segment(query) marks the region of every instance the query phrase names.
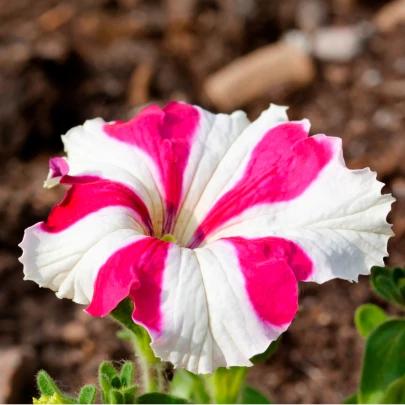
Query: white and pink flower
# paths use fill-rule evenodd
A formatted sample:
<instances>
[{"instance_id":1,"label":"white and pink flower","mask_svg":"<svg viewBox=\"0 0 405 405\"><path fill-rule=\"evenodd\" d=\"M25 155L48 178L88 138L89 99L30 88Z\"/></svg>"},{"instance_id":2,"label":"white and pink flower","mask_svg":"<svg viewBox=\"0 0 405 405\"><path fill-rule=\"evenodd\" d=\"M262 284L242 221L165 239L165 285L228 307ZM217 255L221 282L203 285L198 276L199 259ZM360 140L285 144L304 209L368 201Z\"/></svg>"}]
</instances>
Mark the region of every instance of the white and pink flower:
<instances>
[{"instance_id":1,"label":"white and pink flower","mask_svg":"<svg viewBox=\"0 0 405 405\"><path fill-rule=\"evenodd\" d=\"M272 106L251 124L242 112L214 115L198 107L174 102L161 109L155 106L148 107L129 122L106 123L98 118L69 131L63 138L67 157L51 159L47 186L66 184L71 186L61 204L53 208L48 219L27 229L22 243L25 278L56 291L59 298L69 298L78 303L88 305L87 312L96 316L106 316L125 297L131 297L135 305L133 320L148 329L152 339L152 348L157 356L196 373L209 373L221 366L249 366L251 357L264 351L290 324L297 310L298 281L313 281L321 283L334 278L357 280L359 274L368 274L372 265L382 265L388 240L392 233L386 218L393 200L392 195L381 195L382 184L369 169L351 171L345 167L340 139L319 135L308 137L309 121L289 122L284 107Z\"/></svg>"}]
</instances>

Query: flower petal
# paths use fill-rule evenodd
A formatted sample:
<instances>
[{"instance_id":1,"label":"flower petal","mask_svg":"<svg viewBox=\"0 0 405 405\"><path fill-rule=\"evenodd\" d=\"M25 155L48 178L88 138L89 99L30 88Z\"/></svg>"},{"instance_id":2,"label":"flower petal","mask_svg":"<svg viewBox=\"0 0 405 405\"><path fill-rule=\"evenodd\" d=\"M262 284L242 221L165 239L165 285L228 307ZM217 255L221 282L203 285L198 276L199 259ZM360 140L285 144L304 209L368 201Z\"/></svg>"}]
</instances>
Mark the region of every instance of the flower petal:
<instances>
[{"instance_id":1,"label":"flower petal","mask_svg":"<svg viewBox=\"0 0 405 405\"><path fill-rule=\"evenodd\" d=\"M249 123L244 113L236 112L230 116L222 114L216 115L209 113L198 107L176 102L172 102L162 109L155 106L148 107L130 121L125 123L121 122L105 125L103 130L114 139L127 144L148 156L147 163L163 198L165 207L165 220L161 234L178 233L191 216L193 208L216 166L236 138ZM175 225L176 217L181 207L182 210Z\"/></svg>"},{"instance_id":2,"label":"flower petal","mask_svg":"<svg viewBox=\"0 0 405 405\"><path fill-rule=\"evenodd\" d=\"M217 241L194 251L155 239L147 238L130 244L118 251L106 261L98 273L93 301L87 310L92 315L105 315L123 298L129 294L135 303L134 320L147 328L152 338L152 348L157 356L173 363L175 367L183 367L195 373L209 373L221 366L249 366L251 357L262 352L288 327L297 309L297 283L293 272L285 260L276 258L271 246L277 242L273 240L246 241L241 238Z\"/></svg>"},{"instance_id":3,"label":"flower petal","mask_svg":"<svg viewBox=\"0 0 405 405\"><path fill-rule=\"evenodd\" d=\"M249 164L249 159L258 144L268 144L268 138L273 138L272 147L267 149L266 161L273 156L274 163L276 163L285 150L299 139L307 136L308 128L308 121L287 124L292 128L287 135L279 142L271 133L271 129L287 121L286 108L271 105L269 109L263 113L257 120L247 127L243 132L229 148L227 152L214 168L214 173L210 175L210 178L194 209L193 216L179 238L181 245L198 246L199 238L194 235L198 227L201 233L201 223L209 215L213 216L211 209L217 200L222 196L243 177L244 169ZM243 206L245 202L236 205Z\"/></svg>"},{"instance_id":4,"label":"flower petal","mask_svg":"<svg viewBox=\"0 0 405 405\"><path fill-rule=\"evenodd\" d=\"M156 355L171 362L177 367L183 367L194 373L210 373L222 366L251 366L250 357L265 351L269 344L285 331L292 320L297 309L297 282L291 269L284 260L270 260L263 255L263 249L254 244L247 244L241 240L220 240L212 243L201 249L192 250L181 248L172 248L169 253L168 266L164 272L162 301L163 325L160 335L152 335L152 347Z\"/></svg>"},{"instance_id":5,"label":"flower petal","mask_svg":"<svg viewBox=\"0 0 405 405\"><path fill-rule=\"evenodd\" d=\"M95 316L104 316L110 313L120 301L129 296L134 300L135 306L133 317L135 322L144 326L152 333L160 333L162 318L160 305L162 290L162 279L167 260L170 244L154 238L148 237L144 238L134 237L132 241L128 240L126 245L112 254L99 269L95 285L94 297L86 311Z\"/></svg>"},{"instance_id":6,"label":"flower petal","mask_svg":"<svg viewBox=\"0 0 405 405\"><path fill-rule=\"evenodd\" d=\"M156 177L152 171L154 166L149 157L141 150L111 137L104 131L106 124L102 119L95 119L86 122L83 126L79 126L72 129L62 138L68 156L65 160L69 163L69 176L96 176L108 180L120 183L134 189L147 206L153 223L154 230L160 230L162 226L164 209L159 191L160 185L155 182Z\"/></svg>"},{"instance_id":7,"label":"flower petal","mask_svg":"<svg viewBox=\"0 0 405 405\"><path fill-rule=\"evenodd\" d=\"M394 199L389 195L381 195L382 184L376 180L376 175L368 169L350 171L344 163L340 139L317 135L310 138L299 141L292 148L295 158L286 165L279 165L277 171L282 171L284 179L281 187L276 189L280 197L258 204L240 196L240 205L245 204L244 208L237 211L234 217L227 217L207 239L207 241L237 235L253 238L271 236L281 237L297 243L313 261L314 267L310 274L297 275L299 280L323 282L336 277L351 280L357 280L359 274L368 274L372 265L383 265L383 257L387 255L387 242L392 233L386 218ZM320 167L317 174L308 182L308 174L312 170L309 164ZM223 201L227 201L226 195L239 191L237 186L223 197ZM273 194L273 189L268 189L269 195ZM213 209L218 210L219 204Z\"/></svg>"},{"instance_id":8,"label":"flower petal","mask_svg":"<svg viewBox=\"0 0 405 405\"><path fill-rule=\"evenodd\" d=\"M186 104L171 102L162 109L156 106L146 108L128 122L118 122L105 125L104 130L110 137L131 146L141 152L147 155L149 161L147 163L163 198L166 209L162 234L171 233L179 206L181 202L183 178L199 119L198 109Z\"/></svg>"},{"instance_id":9,"label":"flower petal","mask_svg":"<svg viewBox=\"0 0 405 405\"><path fill-rule=\"evenodd\" d=\"M25 279L32 280L57 292L58 297L70 298L79 303L87 304L92 299L95 278L98 270L98 265L125 240L130 236L139 236L152 233L151 219L147 208L135 192L124 184L94 177L86 176L73 177L66 174L60 176L62 183L72 185L61 204L53 208L46 222L39 223L27 229L20 247L24 250L20 260L24 265Z\"/></svg>"},{"instance_id":10,"label":"flower petal","mask_svg":"<svg viewBox=\"0 0 405 405\"><path fill-rule=\"evenodd\" d=\"M121 183L111 181L96 177L86 176L70 177L72 176L64 176L60 183L73 185L68 190L62 202L53 208L46 222L42 224L42 229L48 232L56 233L62 231L80 220L86 216L105 208L115 206L126 207L139 224L143 226L145 234L153 234L152 225L150 216L147 208L141 199L130 189Z\"/></svg>"},{"instance_id":11,"label":"flower petal","mask_svg":"<svg viewBox=\"0 0 405 405\"><path fill-rule=\"evenodd\" d=\"M44 187L51 188L59 184L62 177L68 173L69 167L66 161L63 158L57 157L55 158L51 158L49 162L49 166L50 168L48 176L44 183Z\"/></svg>"},{"instance_id":12,"label":"flower petal","mask_svg":"<svg viewBox=\"0 0 405 405\"><path fill-rule=\"evenodd\" d=\"M237 111L230 115L222 114L213 114L198 107L194 107L199 110L200 119L196 134L190 150L190 154L184 174L182 203L178 214L173 232L179 239L189 221L193 221L193 212L199 200L217 167L220 162L231 146L243 131L250 123L243 112Z\"/></svg>"},{"instance_id":13,"label":"flower petal","mask_svg":"<svg viewBox=\"0 0 405 405\"><path fill-rule=\"evenodd\" d=\"M80 255L91 249L98 240L117 230L115 226L134 230L137 234L161 236L164 231L174 226L175 215L182 206L180 222L187 221L192 214L192 206L197 200L215 166L230 145L249 122L241 111L230 116L209 114L200 108L178 103L171 103L163 109L153 106L148 108L128 123L107 124L101 119L87 121L84 125L72 129L63 137L67 158L53 158L50 162L50 171L44 186L51 187L59 183L71 185L63 202L53 209L46 223L39 224L27 230L22 246L26 277L59 292L59 296L65 296L86 304L92 296L93 286L86 288L85 294L79 289L75 292L75 282L68 285L64 280L75 280L77 275L75 270L69 275ZM105 212L117 212L117 218L109 218L103 227ZM88 229L79 223L84 220L90 224ZM59 254L50 254L55 248ZM76 229L80 229L80 235L76 235ZM60 257L67 258L61 262Z\"/></svg>"},{"instance_id":14,"label":"flower petal","mask_svg":"<svg viewBox=\"0 0 405 405\"><path fill-rule=\"evenodd\" d=\"M193 210L212 174L230 146L249 123L245 114L239 111L231 115L222 114L214 115L198 107L180 103L172 102L162 109L156 106L149 106L128 122L105 123L102 119L87 121L84 125L71 129L63 138L68 158L53 158L50 163L51 169L44 186L52 187L58 183L67 170L66 165L69 164L69 176L95 176L122 183L135 189L147 206L151 215L155 237L160 237L168 233L180 234L193 215Z\"/></svg>"}]
</instances>

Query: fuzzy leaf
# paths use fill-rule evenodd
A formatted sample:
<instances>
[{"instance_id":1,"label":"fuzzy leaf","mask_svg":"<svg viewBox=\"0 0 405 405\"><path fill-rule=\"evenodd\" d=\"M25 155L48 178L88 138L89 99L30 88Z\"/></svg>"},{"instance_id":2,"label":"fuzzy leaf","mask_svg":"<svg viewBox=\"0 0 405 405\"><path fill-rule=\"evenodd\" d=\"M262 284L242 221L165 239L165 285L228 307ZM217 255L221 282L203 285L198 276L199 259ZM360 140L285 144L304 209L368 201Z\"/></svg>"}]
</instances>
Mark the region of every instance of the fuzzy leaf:
<instances>
[{"instance_id":1,"label":"fuzzy leaf","mask_svg":"<svg viewBox=\"0 0 405 405\"><path fill-rule=\"evenodd\" d=\"M37 385L40 392L42 394L39 400L35 401L49 401L41 403L57 403L56 401L62 401L58 403L68 404L74 404L78 402L75 399L65 394L58 388L56 384L47 372L42 369L37 375Z\"/></svg>"},{"instance_id":2,"label":"fuzzy leaf","mask_svg":"<svg viewBox=\"0 0 405 405\"><path fill-rule=\"evenodd\" d=\"M109 394L110 402L108 403L115 404L123 404L125 403L123 394L118 390L116 389L111 389Z\"/></svg>"},{"instance_id":3,"label":"fuzzy leaf","mask_svg":"<svg viewBox=\"0 0 405 405\"><path fill-rule=\"evenodd\" d=\"M131 385L134 377L134 364L131 362L127 362L122 366L120 374L121 386L123 387L127 387Z\"/></svg>"},{"instance_id":4,"label":"fuzzy leaf","mask_svg":"<svg viewBox=\"0 0 405 405\"><path fill-rule=\"evenodd\" d=\"M138 386L132 385L134 386L130 386L122 390L122 393L124 397L125 404L134 404L137 391L138 391Z\"/></svg>"},{"instance_id":5,"label":"fuzzy leaf","mask_svg":"<svg viewBox=\"0 0 405 405\"><path fill-rule=\"evenodd\" d=\"M99 368L99 383L101 388L102 400L103 403L109 403L110 399L110 392L113 387L112 380L117 379L119 380L119 378L116 370L110 363L106 362L102 362Z\"/></svg>"},{"instance_id":6,"label":"fuzzy leaf","mask_svg":"<svg viewBox=\"0 0 405 405\"><path fill-rule=\"evenodd\" d=\"M121 381L119 377L117 376L116 376L112 378L111 383L112 388L119 389L121 388Z\"/></svg>"},{"instance_id":7,"label":"fuzzy leaf","mask_svg":"<svg viewBox=\"0 0 405 405\"><path fill-rule=\"evenodd\" d=\"M78 399L80 405L81 404L94 404L97 391L97 390L96 386L92 385L87 385L81 388Z\"/></svg>"},{"instance_id":8,"label":"fuzzy leaf","mask_svg":"<svg viewBox=\"0 0 405 405\"><path fill-rule=\"evenodd\" d=\"M114 377L118 377L118 374L116 370L112 364L104 361L105 362L102 362L99 368L99 375L103 375L104 378L111 382L114 378Z\"/></svg>"},{"instance_id":9,"label":"fuzzy leaf","mask_svg":"<svg viewBox=\"0 0 405 405\"><path fill-rule=\"evenodd\" d=\"M61 394L61 390L58 388L56 384L47 372L43 370L41 370L37 375L37 384L38 388L42 395L47 396L51 396L55 394L56 393Z\"/></svg>"}]
</instances>

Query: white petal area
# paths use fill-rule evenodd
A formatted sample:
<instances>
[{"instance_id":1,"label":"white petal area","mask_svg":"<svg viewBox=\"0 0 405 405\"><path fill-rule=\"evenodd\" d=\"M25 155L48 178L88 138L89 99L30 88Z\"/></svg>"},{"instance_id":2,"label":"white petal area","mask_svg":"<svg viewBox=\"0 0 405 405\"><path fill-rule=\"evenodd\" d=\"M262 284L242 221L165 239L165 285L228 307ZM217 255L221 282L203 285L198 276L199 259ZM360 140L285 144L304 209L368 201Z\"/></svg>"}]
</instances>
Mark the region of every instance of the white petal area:
<instances>
[{"instance_id":1,"label":"white petal area","mask_svg":"<svg viewBox=\"0 0 405 405\"><path fill-rule=\"evenodd\" d=\"M105 262L111 254L128 243L129 238L143 238L142 234L143 230L133 216L133 212L124 207L108 207L89 215L59 233L50 233L43 230L40 223L28 228L25 232L24 238L20 246L23 250L23 254L20 259L24 266L24 279L34 281L42 287L46 287L56 291L59 298L68 298L79 304L89 304L93 295L94 282L99 269Z\"/></svg>"},{"instance_id":2,"label":"white petal area","mask_svg":"<svg viewBox=\"0 0 405 405\"><path fill-rule=\"evenodd\" d=\"M253 207L234 218L207 239L207 243L224 237L239 236L254 238L273 236L283 237L297 243L313 261L314 267L313 273L306 281L324 282L334 278L339 278L356 281L360 274L369 274L371 266L384 264L383 259L387 254L387 241L392 236L391 225L387 223L386 218L395 199L390 194L380 195L383 184L376 179L376 174L369 169L349 170L345 165L342 150L341 139L316 135L320 142L331 142L334 150L333 158L320 173L314 182L298 197L291 201Z\"/></svg>"},{"instance_id":3,"label":"white petal area","mask_svg":"<svg viewBox=\"0 0 405 405\"><path fill-rule=\"evenodd\" d=\"M153 222L153 226L156 232L162 228L163 218L163 206L161 198L163 194L163 186L160 182L160 177L158 169L150 156L135 146L115 139L107 135L102 127L106 124L104 120L99 118L87 121L83 125L73 128L66 135L62 136L68 163L77 165L81 164L86 165L93 166L93 171L97 171L99 176L111 180L122 181L122 172L127 172L126 180L126 184L133 183L143 184L142 188L147 195L142 197L145 202L150 201L148 208L152 204L152 209L150 213ZM140 187L136 187L137 192L141 189ZM117 170L110 170L115 166ZM128 175L134 178L129 180ZM157 233L157 237L162 236Z\"/></svg>"},{"instance_id":4,"label":"white petal area","mask_svg":"<svg viewBox=\"0 0 405 405\"><path fill-rule=\"evenodd\" d=\"M174 364L175 368L184 368L196 374L206 374L215 371L218 367L251 366L250 358L265 351L270 343L276 339L288 326L274 326L259 319L250 302L245 286L245 282L234 247L225 241L217 241L201 249L190 250L173 245L170 250L164 275L161 308L163 316L163 329L160 335L152 333L152 348L157 356Z\"/></svg>"},{"instance_id":5,"label":"white petal area","mask_svg":"<svg viewBox=\"0 0 405 405\"><path fill-rule=\"evenodd\" d=\"M287 107L276 106L272 104L268 110L264 111L258 119L246 127L242 133L230 147L220 162L215 166L215 170L205 187L194 209L193 215L185 226L186 226L181 235L176 234L181 244L186 246L190 240L199 224L217 200L223 195L242 177L244 169L249 160L250 153L268 131L279 124L288 121L287 112ZM304 124L307 125L307 120Z\"/></svg>"},{"instance_id":6,"label":"white petal area","mask_svg":"<svg viewBox=\"0 0 405 405\"><path fill-rule=\"evenodd\" d=\"M243 111L237 111L230 115L224 114L213 114L199 107L193 106L199 111L200 119L188 160L187 166L184 175L182 191L183 195L181 208L177 217L175 227L173 233L180 236L184 228L192 216L196 205L222 159L231 146L244 130L250 123Z\"/></svg>"}]
</instances>

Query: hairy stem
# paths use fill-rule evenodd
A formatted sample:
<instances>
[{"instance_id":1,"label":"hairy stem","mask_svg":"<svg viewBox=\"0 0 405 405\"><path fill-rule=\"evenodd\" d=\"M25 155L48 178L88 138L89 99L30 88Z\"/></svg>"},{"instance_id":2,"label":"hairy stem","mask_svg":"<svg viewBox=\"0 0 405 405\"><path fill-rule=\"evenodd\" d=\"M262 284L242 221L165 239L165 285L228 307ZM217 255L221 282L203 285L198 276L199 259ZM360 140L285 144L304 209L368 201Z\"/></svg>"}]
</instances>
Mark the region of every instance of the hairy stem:
<instances>
[{"instance_id":1,"label":"hairy stem","mask_svg":"<svg viewBox=\"0 0 405 405\"><path fill-rule=\"evenodd\" d=\"M130 298L126 298L117 305L117 306L110 314L115 320L131 332L131 341L135 352L137 356L138 363L142 370L143 386L145 393L152 392L157 392L161 391L163 387L162 368L160 360L156 358L150 346L150 338L148 333L142 326L135 324L132 318L132 313L134 309L134 304Z\"/></svg>"}]
</instances>

